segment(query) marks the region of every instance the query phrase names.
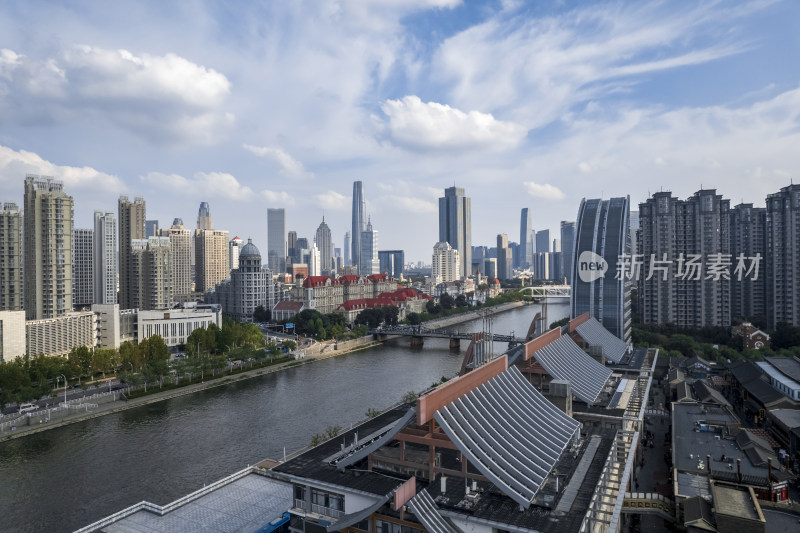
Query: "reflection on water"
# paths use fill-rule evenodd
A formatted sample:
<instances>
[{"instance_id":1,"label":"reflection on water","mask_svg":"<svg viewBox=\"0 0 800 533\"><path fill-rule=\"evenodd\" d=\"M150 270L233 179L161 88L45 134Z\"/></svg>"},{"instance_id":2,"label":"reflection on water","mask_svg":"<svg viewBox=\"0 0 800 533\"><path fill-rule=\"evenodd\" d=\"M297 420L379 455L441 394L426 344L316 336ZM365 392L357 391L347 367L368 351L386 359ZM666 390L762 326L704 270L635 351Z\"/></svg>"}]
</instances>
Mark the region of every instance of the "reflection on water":
<instances>
[{"instance_id":1,"label":"reflection on water","mask_svg":"<svg viewBox=\"0 0 800 533\"><path fill-rule=\"evenodd\" d=\"M463 353L450 353L448 339L426 339L424 349L411 351L408 339L396 339L376 348L329 359L186 396L112 414L0 444L0 507L3 511L0 531L71 531L142 500L164 504L264 458L276 458L307 445L314 434L334 425L346 427L364 418L368 408L382 410L398 402L409 391L423 390L444 376L452 376L460 367ZM494 333L516 332L522 337L537 309L530 306L495 316ZM457 327L462 331L481 329L480 319ZM554 306L550 306L550 322L555 320ZM561 305L562 316L566 314L566 305Z\"/></svg>"}]
</instances>

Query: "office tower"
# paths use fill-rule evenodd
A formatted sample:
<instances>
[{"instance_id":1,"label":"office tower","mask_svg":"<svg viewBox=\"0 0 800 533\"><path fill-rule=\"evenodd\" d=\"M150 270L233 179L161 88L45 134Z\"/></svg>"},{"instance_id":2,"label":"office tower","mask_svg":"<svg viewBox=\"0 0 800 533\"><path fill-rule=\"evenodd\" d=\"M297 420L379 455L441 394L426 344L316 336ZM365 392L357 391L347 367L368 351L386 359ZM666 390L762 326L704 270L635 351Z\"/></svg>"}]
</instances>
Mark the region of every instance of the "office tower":
<instances>
[{"instance_id":1,"label":"office tower","mask_svg":"<svg viewBox=\"0 0 800 533\"><path fill-rule=\"evenodd\" d=\"M525 268L532 264L532 255L534 251L533 241L532 217L528 208L522 208L521 213L520 234L520 238L518 246L518 260L515 266Z\"/></svg>"},{"instance_id":2,"label":"office tower","mask_svg":"<svg viewBox=\"0 0 800 533\"><path fill-rule=\"evenodd\" d=\"M767 318L767 277L765 272L766 250L766 208L754 208L752 204L739 204L730 210L730 248L732 260L731 293L731 316L739 317L744 320L751 320L755 318ZM750 263L750 258L761 257L757 279L744 275L740 281L734 271L739 256L746 258L748 267Z\"/></svg>"},{"instance_id":3,"label":"office tower","mask_svg":"<svg viewBox=\"0 0 800 533\"><path fill-rule=\"evenodd\" d=\"M231 270L231 277L216 286L214 290L206 293L206 303L217 303L221 305L223 313L234 320L242 322L251 322L256 308L260 306L268 310L272 308L270 299L271 293L272 275L269 269L262 268L262 260L259 249L252 243L252 239L248 239L248 243L241 247L236 268Z\"/></svg>"},{"instance_id":4,"label":"office tower","mask_svg":"<svg viewBox=\"0 0 800 533\"><path fill-rule=\"evenodd\" d=\"M230 232L210 229L195 230L195 291L203 293L213 288L219 283L230 276L228 244Z\"/></svg>"},{"instance_id":5,"label":"office tower","mask_svg":"<svg viewBox=\"0 0 800 533\"><path fill-rule=\"evenodd\" d=\"M550 246L551 242L549 230L541 230L535 233L536 251L538 253L547 253L551 252Z\"/></svg>"},{"instance_id":6,"label":"office tower","mask_svg":"<svg viewBox=\"0 0 800 533\"><path fill-rule=\"evenodd\" d=\"M0 311L23 311L23 274L22 219L17 203L5 202L0 211ZM23 338L24 336L24 324L23 326Z\"/></svg>"},{"instance_id":7,"label":"office tower","mask_svg":"<svg viewBox=\"0 0 800 533\"><path fill-rule=\"evenodd\" d=\"M562 251L561 260L561 269L562 275L566 278L567 284L571 285L572 281L572 269L574 258L575 226L575 221L561 221L561 247Z\"/></svg>"},{"instance_id":8,"label":"office tower","mask_svg":"<svg viewBox=\"0 0 800 533\"><path fill-rule=\"evenodd\" d=\"M366 228L361 234L361 245L360 256L361 262L358 267L359 269L359 274L363 276L380 273L380 268L378 256L378 231L374 229L369 219Z\"/></svg>"},{"instance_id":9,"label":"office tower","mask_svg":"<svg viewBox=\"0 0 800 533\"><path fill-rule=\"evenodd\" d=\"M483 274L491 280L498 278L498 273L497 258L492 258L487 257L483 259L482 268Z\"/></svg>"},{"instance_id":10,"label":"office tower","mask_svg":"<svg viewBox=\"0 0 800 533\"><path fill-rule=\"evenodd\" d=\"M285 209L281 208L267 208L268 228L268 265L273 274L286 273L286 241L285 218Z\"/></svg>"},{"instance_id":11,"label":"office tower","mask_svg":"<svg viewBox=\"0 0 800 533\"><path fill-rule=\"evenodd\" d=\"M351 235L349 231L345 232L344 239L343 249L344 255L344 265L351 265L351 251L352 246L351 241Z\"/></svg>"},{"instance_id":12,"label":"office tower","mask_svg":"<svg viewBox=\"0 0 800 533\"><path fill-rule=\"evenodd\" d=\"M551 267L552 263L551 258L551 254L547 252L536 252L534 255L534 261L532 267L532 269L535 279L540 280L548 280L552 279L552 272ZM498 260L498 270L499 268L499 258Z\"/></svg>"},{"instance_id":13,"label":"office tower","mask_svg":"<svg viewBox=\"0 0 800 533\"><path fill-rule=\"evenodd\" d=\"M322 275L321 260L321 254L316 242L315 241L309 251L308 258L308 264L309 276L318 276Z\"/></svg>"},{"instance_id":14,"label":"office tower","mask_svg":"<svg viewBox=\"0 0 800 533\"><path fill-rule=\"evenodd\" d=\"M143 198L136 197L134 202L130 202L127 196L120 196L118 203L119 244L119 301L120 309L133 309L139 307L138 294L138 281L135 275L132 260L132 254L131 241L145 239L145 224L146 204Z\"/></svg>"},{"instance_id":15,"label":"office tower","mask_svg":"<svg viewBox=\"0 0 800 533\"><path fill-rule=\"evenodd\" d=\"M629 228L629 197L621 198L581 200L576 226L576 259L573 266L571 300L571 316L576 317L587 312L601 322L606 329L624 341L629 342L631 333L631 281L625 276L616 276L619 255L630 255ZM603 262L607 268L602 269Z\"/></svg>"},{"instance_id":16,"label":"office tower","mask_svg":"<svg viewBox=\"0 0 800 533\"><path fill-rule=\"evenodd\" d=\"M229 245L229 263L231 271L239 268L239 258L241 249L244 245L243 240L237 236L230 240Z\"/></svg>"},{"instance_id":17,"label":"office tower","mask_svg":"<svg viewBox=\"0 0 800 533\"><path fill-rule=\"evenodd\" d=\"M93 304L117 304L117 238L116 217L113 212L94 211L94 225L92 249L93 267L92 275L93 299Z\"/></svg>"},{"instance_id":18,"label":"office tower","mask_svg":"<svg viewBox=\"0 0 800 533\"><path fill-rule=\"evenodd\" d=\"M768 320L770 327L775 328L777 324L784 323L800 327L800 185L794 184L782 188L776 193L766 196L766 244L767 252L766 265Z\"/></svg>"},{"instance_id":19,"label":"office tower","mask_svg":"<svg viewBox=\"0 0 800 533\"><path fill-rule=\"evenodd\" d=\"M512 252L508 245L508 234L499 234L497 237L497 267L498 273L497 277L501 279L510 279L513 277Z\"/></svg>"},{"instance_id":20,"label":"office tower","mask_svg":"<svg viewBox=\"0 0 800 533\"><path fill-rule=\"evenodd\" d=\"M145 239L135 239L131 241L131 259L132 269L138 284L138 309L143 310L160 310L170 308L173 301L171 287L171 275L170 270L171 256L170 238L158 236Z\"/></svg>"},{"instance_id":21,"label":"office tower","mask_svg":"<svg viewBox=\"0 0 800 533\"><path fill-rule=\"evenodd\" d=\"M193 234L192 230L185 227L182 218L174 218L171 228L160 229L158 235L169 239L170 247L170 260L171 292L173 300L179 302L193 301L192 280L192 248Z\"/></svg>"},{"instance_id":22,"label":"office tower","mask_svg":"<svg viewBox=\"0 0 800 533\"><path fill-rule=\"evenodd\" d=\"M159 220L145 220L145 239L150 237L159 235Z\"/></svg>"},{"instance_id":23,"label":"office tower","mask_svg":"<svg viewBox=\"0 0 800 533\"><path fill-rule=\"evenodd\" d=\"M326 223L323 215L323 220L316 231L315 238L315 243L320 256L320 275L327 275L331 272L332 264L333 251L332 234L330 229Z\"/></svg>"},{"instance_id":24,"label":"office tower","mask_svg":"<svg viewBox=\"0 0 800 533\"><path fill-rule=\"evenodd\" d=\"M378 252L379 266L380 273L385 273L394 278L399 278L404 272L404 250L387 250Z\"/></svg>"},{"instance_id":25,"label":"office tower","mask_svg":"<svg viewBox=\"0 0 800 533\"><path fill-rule=\"evenodd\" d=\"M459 271L459 277L464 278L471 273L471 199L464 196L464 188L451 187L444 190L446 196L439 198L439 242L447 242L455 249L459 251L460 266Z\"/></svg>"},{"instance_id":26,"label":"office tower","mask_svg":"<svg viewBox=\"0 0 800 533\"><path fill-rule=\"evenodd\" d=\"M287 248L287 272L291 271L290 270L289 265L294 263L299 262L296 258L297 240L298 239L296 231L288 231Z\"/></svg>"},{"instance_id":27,"label":"office tower","mask_svg":"<svg viewBox=\"0 0 800 533\"><path fill-rule=\"evenodd\" d=\"M308 264L307 260L307 256L309 252L310 248L309 243L307 238L302 237L298 237L296 243L295 254L295 258L294 262L300 264Z\"/></svg>"},{"instance_id":28,"label":"office tower","mask_svg":"<svg viewBox=\"0 0 800 533\"><path fill-rule=\"evenodd\" d=\"M432 263L432 271L431 276L437 283L454 281L460 279L461 260L458 250L454 248L447 242L440 242L433 246Z\"/></svg>"},{"instance_id":29,"label":"office tower","mask_svg":"<svg viewBox=\"0 0 800 533\"><path fill-rule=\"evenodd\" d=\"M25 179L24 200L24 304L27 320L34 320L59 317L73 310L72 261L73 233L73 198L64 191L63 182L47 177L28 174Z\"/></svg>"},{"instance_id":30,"label":"office tower","mask_svg":"<svg viewBox=\"0 0 800 533\"><path fill-rule=\"evenodd\" d=\"M94 298L93 291L93 229L73 228L72 271L73 299L73 306L76 310L91 306Z\"/></svg>"},{"instance_id":31,"label":"office tower","mask_svg":"<svg viewBox=\"0 0 800 533\"><path fill-rule=\"evenodd\" d=\"M632 210L629 216L630 230L629 228L631 243L631 254L636 254L638 249L638 234L640 225L639 212L638 210Z\"/></svg>"},{"instance_id":32,"label":"office tower","mask_svg":"<svg viewBox=\"0 0 800 533\"><path fill-rule=\"evenodd\" d=\"M658 192L639 206L640 228L639 247L643 257L638 287L642 320L646 323L672 323L679 327L730 326L731 310L729 269L716 277L710 269L716 258L723 260L716 263L724 268L725 258L730 264L730 202L717 195L715 190L700 190L685 201L675 198L668 192Z\"/></svg>"},{"instance_id":33,"label":"office tower","mask_svg":"<svg viewBox=\"0 0 800 533\"><path fill-rule=\"evenodd\" d=\"M201 202L198 211L198 213L196 229L201 230L209 230L213 229L213 225L212 220L210 214L210 210L208 202Z\"/></svg>"},{"instance_id":34,"label":"office tower","mask_svg":"<svg viewBox=\"0 0 800 533\"><path fill-rule=\"evenodd\" d=\"M361 232L366 229L365 220L365 214L366 210L363 192L363 185L361 181L355 181L353 185L352 212L352 221L351 236L352 242L351 246L352 250L352 254L351 258L352 264L358 267L361 263L360 253L361 245Z\"/></svg>"}]
</instances>

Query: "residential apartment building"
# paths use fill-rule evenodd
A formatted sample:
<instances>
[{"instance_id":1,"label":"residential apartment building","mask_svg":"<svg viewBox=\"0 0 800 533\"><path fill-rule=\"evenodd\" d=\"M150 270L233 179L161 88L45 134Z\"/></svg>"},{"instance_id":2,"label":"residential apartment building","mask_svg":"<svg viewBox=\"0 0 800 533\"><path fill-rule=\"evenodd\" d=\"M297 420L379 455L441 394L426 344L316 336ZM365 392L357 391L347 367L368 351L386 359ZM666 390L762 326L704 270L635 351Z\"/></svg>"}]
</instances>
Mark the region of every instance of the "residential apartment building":
<instances>
[{"instance_id":1,"label":"residential apartment building","mask_svg":"<svg viewBox=\"0 0 800 533\"><path fill-rule=\"evenodd\" d=\"M749 266L750 258L760 257L759 271L758 276L741 276L741 280L734 272L731 281L731 316L746 319L752 319L767 316L767 307L766 294L767 290L766 259L766 209L743 203L736 206L730 211L730 220L731 252L732 266L737 266L739 256L747 259Z\"/></svg>"},{"instance_id":2,"label":"residential apartment building","mask_svg":"<svg viewBox=\"0 0 800 533\"><path fill-rule=\"evenodd\" d=\"M135 239L131 241L132 253L131 257L133 278L136 282L137 298L140 310L157 310L169 308L173 303L171 282L172 278L170 271L171 261L171 252L170 239L166 237L152 237L148 239Z\"/></svg>"},{"instance_id":3,"label":"residential apartment building","mask_svg":"<svg viewBox=\"0 0 800 533\"><path fill-rule=\"evenodd\" d=\"M92 276L93 292L93 303L102 304L117 304L117 237L116 218L113 212L104 213L100 211L94 211L94 226L92 250L93 264Z\"/></svg>"},{"instance_id":4,"label":"residential apartment building","mask_svg":"<svg viewBox=\"0 0 800 533\"><path fill-rule=\"evenodd\" d=\"M447 242L439 242L433 247L431 277L435 283L454 281L461 278L460 274L461 270L461 258L458 250L454 248Z\"/></svg>"},{"instance_id":5,"label":"residential apartment building","mask_svg":"<svg viewBox=\"0 0 800 533\"><path fill-rule=\"evenodd\" d=\"M230 271L228 246L229 232L210 229L196 230L195 237L196 267L195 276L195 290L202 293L212 289L223 280L229 277Z\"/></svg>"},{"instance_id":6,"label":"residential apartment building","mask_svg":"<svg viewBox=\"0 0 800 533\"><path fill-rule=\"evenodd\" d=\"M192 230L185 227L182 218L175 218L171 227L159 230L159 236L169 238L170 248L170 269L172 300L179 302L187 302L194 300L194 293L192 289L192 241L193 237Z\"/></svg>"},{"instance_id":7,"label":"residential apartment building","mask_svg":"<svg viewBox=\"0 0 800 533\"><path fill-rule=\"evenodd\" d=\"M146 240L145 224L146 220L146 204L144 198L136 197L134 201L130 202L127 196L120 196L118 203L119 242L119 295L118 299L121 309L131 309L140 307L138 287L140 282L136 277L133 255L132 240Z\"/></svg>"},{"instance_id":8,"label":"residential apartment building","mask_svg":"<svg viewBox=\"0 0 800 533\"><path fill-rule=\"evenodd\" d=\"M766 202L766 247L767 251L766 264L767 286L766 298L768 303L767 316L770 327L775 328L780 322L800 326L800 184L792 184L767 197Z\"/></svg>"},{"instance_id":9,"label":"residential apartment building","mask_svg":"<svg viewBox=\"0 0 800 533\"><path fill-rule=\"evenodd\" d=\"M75 309L90 307L94 302L93 279L93 257L94 233L93 229L74 228L73 234L72 269L73 291L73 305Z\"/></svg>"},{"instance_id":10,"label":"residential apartment building","mask_svg":"<svg viewBox=\"0 0 800 533\"><path fill-rule=\"evenodd\" d=\"M0 311L18 311L23 310L23 259L22 236L22 216L16 203L5 202L0 210Z\"/></svg>"}]
</instances>

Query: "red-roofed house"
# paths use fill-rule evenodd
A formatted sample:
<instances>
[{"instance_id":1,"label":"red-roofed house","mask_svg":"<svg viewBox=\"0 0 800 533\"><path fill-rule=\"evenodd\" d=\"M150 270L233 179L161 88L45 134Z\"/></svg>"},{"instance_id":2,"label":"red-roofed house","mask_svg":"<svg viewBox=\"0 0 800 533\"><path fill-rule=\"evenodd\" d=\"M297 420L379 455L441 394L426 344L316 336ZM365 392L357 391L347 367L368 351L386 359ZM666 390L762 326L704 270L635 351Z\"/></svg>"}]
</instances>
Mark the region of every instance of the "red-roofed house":
<instances>
[{"instance_id":1,"label":"red-roofed house","mask_svg":"<svg viewBox=\"0 0 800 533\"><path fill-rule=\"evenodd\" d=\"M376 274L368 276L346 275L336 278L328 276L311 276L303 280L302 286L298 285L291 292L291 301L302 302L305 309L313 309L324 314L334 312L343 303L348 301L374 298L378 298L381 293L395 291L398 287L395 281L386 274Z\"/></svg>"},{"instance_id":2,"label":"red-roofed house","mask_svg":"<svg viewBox=\"0 0 800 533\"><path fill-rule=\"evenodd\" d=\"M356 299L345 302L338 306L336 310L343 313L348 324L352 324L360 312L366 309L374 309L397 305L395 302L387 298L368 298L366 299Z\"/></svg>"}]
</instances>

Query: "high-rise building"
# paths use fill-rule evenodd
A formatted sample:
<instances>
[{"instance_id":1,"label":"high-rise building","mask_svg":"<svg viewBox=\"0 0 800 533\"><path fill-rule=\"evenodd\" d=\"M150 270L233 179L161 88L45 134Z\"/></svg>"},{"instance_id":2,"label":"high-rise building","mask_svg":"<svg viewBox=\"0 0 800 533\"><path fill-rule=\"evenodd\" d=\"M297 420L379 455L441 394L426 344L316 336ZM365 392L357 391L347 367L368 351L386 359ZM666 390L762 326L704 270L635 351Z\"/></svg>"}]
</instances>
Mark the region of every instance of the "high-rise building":
<instances>
[{"instance_id":1,"label":"high-rise building","mask_svg":"<svg viewBox=\"0 0 800 533\"><path fill-rule=\"evenodd\" d=\"M498 272L496 277L503 279L511 279L513 276L512 252L508 245L508 234L499 234L497 237L497 268Z\"/></svg>"},{"instance_id":2,"label":"high-rise building","mask_svg":"<svg viewBox=\"0 0 800 533\"><path fill-rule=\"evenodd\" d=\"M150 237L159 235L159 220L145 220L145 239Z\"/></svg>"},{"instance_id":3,"label":"high-rise building","mask_svg":"<svg viewBox=\"0 0 800 533\"><path fill-rule=\"evenodd\" d=\"M498 278L498 271L497 258L484 257L482 264L482 271L484 275L491 279Z\"/></svg>"},{"instance_id":4,"label":"high-rise building","mask_svg":"<svg viewBox=\"0 0 800 533\"><path fill-rule=\"evenodd\" d=\"M73 198L67 195L62 182L49 177L41 177L37 175L27 175L25 180L24 199L24 304L27 320L33 320L60 317L73 310L72 261L73 233Z\"/></svg>"},{"instance_id":5,"label":"high-rise building","mask_svg":"<svg viewBox=\"0 0 800 533\"><path fill-rule=\"evenodd\" d=\"M529 267L532 263L532 255L534 251L533 242L533 238L532 219L531 214L528 208L522 208L521 213L520 234L520 238L518 246L518 260L515 266L524 268Z\"/></svg>"},{"instance_id":6,"label":"high-rise building","mask_svg":"<svg viewBox=\"0 0 800 533\"><path fill-rule=\"evenodd\" d=\"M17 203L5 202L0 211L0 311L23 311L23 272L22 219Z\"/></svg>"},{"instance_id":7,"label":"high-rise building","mask_svg":"<svg viewBox=\"0 0 800 533\"><path fill-rule=\"evenodd\" d=\"M260 252L256 246L252 243L252 239L248 239L248 243L242 247L238 256L238 263L231 273L231 277L217 285L213 290L206 293L205 302L210 303L217 303L221 305L224 314L237 321L244 322L250 322L257 307L261 306L268 310L272 308L271 295L272 275L269 269L262 268L262 260Z\"/></svg>"},{"instance_id":8,"label":"high-rise building","mask_svg":"<svg viewBox=\"0 0 800 533\"><path fill-rule=\"evenodd\" d=\"M575 317L587 312L601 322L606 329L624 341L629 342L631 333L631 280L624 276L616 276L619 256L631 254L628 228L629 220L629 197L605 200L597 199L582 200L579 208L576 229L575 259L572 272L571 315Z\"/></svg>"},{"instance_id":9,"label":"high-rise building","mask_svg":"<svg viewBox=\"0 0 800 533\"><path fill-rule=\"evenodd\" d=\"M332 268L333 249L332 234L330 229L326 223L325 224L324 215L322 221L316 231L315 241L320 257L320 266L322 275L326 275L330 273Z\"/></svg>"},{"instance_id":10,"label":"high-rise building","mask_svg":"<svg viewBox=\"0 0 800 533\"><path fill-rule=\"evenodd\" d=\"M460 255L457 249L453 248L448 242L439 242L433 247L432 262L432 271L431 276L437 283L455 281L460 279L460 272L461 264Z\"/></svg>"},{"instance_id":11,"label":"high-rise building","mask_svg":"<svg viewBox=\"0 0 800 533\"><path fill-rule=\"evenodd\" d=\"M568 284L572 284L572 269L574 258L575 228L575 221L561 221L561 272L566 279Z\"/></svg>"},{"instance_id":12,"label":"high-rise building","mask_svg":"<svg viewBox=\"0 0 800 533\"><path fill-rule=\"evenodd\" d=\"M380 273L380 265L378 255L378 231L374 229L369 219L366 228L361 234L361 247L360 254L361 262L359 266L359 274L363 276Z\"/></svg>"},{"instance_id":13,"label":"high-rise building","mask_svg":"<svg viewBox=\"0 0 800 533\"><path fill-rule=\"evenodd\" d=\"M640 223L638 210L631 210L629 217L630 226L631 252L632 254L636 254L638 249L638 238Z\"/></svg>"},{"instance_id":14,"label":"high-rise building","mask_svg":"<svg viewBox=\"0 0 800 533\"><path fill-rule=\"evenodd\" d=\"M92 250L93 264L92 280L93 288L93 304L117 304L117 238L116 217L113 212L94 211L94 226Z\"/></svg>"},{"instance_id":15,"label":"high-rise building","mask_svg":"<svg viewBox=\"0 0 800 533\"><path fill-rule=\"evenodd\" d=\"M448 243L459 252L460 267L458 277L465 278L471 274L472 259L471 254L471 199L465 196L464 189L456 187L445 188L444 197L439 198L439 241Z\"/></svg>"},{"instance_id":16,"label":"high-rise building","mask_svg":"<svg viewBox=\"0 0 800 533\"><path fill-rule=\"evenodd\" d=\"M380 273L386 273L393 278L399 278L404 272L404 250L386 250L378 252L379 266Z\"/></svg>"},{"instance_id":17,"label":"high-rise building","mask_svg":"<svg viewBox=\"0 0 800 533\"><path fill-rule=\"evenodd\" d=\"M239 268L239 258L241 250L244 245L243 240L237 236L230 240L229 245L229 264L232 271Z\"/></svg>"},{"instance_id":18,"label":"high-rise building","mask_svg":"<svg viewBox=\"0 0 800 533\"><path fill-rule=\"evenodd\" d=\"M737 265L737 259L740 255L747 259L749 265L750 258L760 257L759 274L754 280L752 276L743 277L739 281L735 273L731 280L731 316L739 317L745 320L751 320L757 318L767 318L767 302L766 298L767 286L767 276L765 271L766 251L766 208L754 208L752 204L739 204L730 210L730 248L733 265Z\"/></svg>"},{"instance_id":19,"label":"high-rise building","mask_svg":"<svg viewBox=\"0 0 800 533\"><path fill-rule=\"evenodd\" d=\"M229 239L229 232L211 229L195 230L195 291L204 293L214 287L230 275L228 243Z\"/></svg>"},{"instance_id":20,"label":"high-rise building","mask_svg":"<svg viewBox=\"0 0 800 533\"><path fill-rule=\"evenodd\" d=\"M289 265L300 261L296 258L297 252L297 241L298 239L296 231L289 231L287 241L287 271L289 271Z\"/></svg>"},{"instance_id":21,"label":"high-rise building","mask_svg":"<svg viewBox=\"0 0 800 533\"><path fill-rule=\"evenodd\" d=\"M360 181L355 181L353 185L352 212L352 229L351 233L352 245L352 255L351 259L353 265L360 266L361 262L360 252L361 248L361 233L366 229L365 218L366 209L363 191L363 183Z\"/></svg>"},{"instance_id":22,"label":"high-rise building","mask_svg":"<svg viewBox=\"0 0 800 533\"><path fill-rule=\"evenodd\" d=\"M171 286L172 277L170 271L171 257L170 237L159 237L144 239L135 239L131 241L131 259L134 275L137 282L138 295L137 297L139 310L160 310L170 308L173 302Z\"/></svg>"},{"instance_id":23,"label":"high-rise building","mask_svg":"<svg viewBox=\"0 0 800 533\"><path fill-rule=\"evenodd\" d=\"M781 188L777 193L766 196L766 240L767 256L766 261L768 320L770 327L775 328L778 324L783 323L800 326L800 183Z\"/></svg>"},{"instance_id":24,"label":"high-rise building","mask_svg":"<svg viewBox=\"0 0 800 533\"><path fill-rule=\"evenodd\" d=\"M640 228L640 248L642 256L641 274L638 287L641 314L644 323L671 323L680 327L697 328L708 326L730 326L731 306L729 272L716 274L708 268L715 262L723 268L726 259L730 264L730 201L724 199L712 189L699 191L685 201L675 198L668 192L658 192L639 206Z\"/></svg>"},{"instance_id":25,"label":"high-rise building","mask_svg":"<svg viewBox=\"0 0 800 533\"><path fill-rule=\"evenodd\" d=\"M534 255L534 259L532 267L535 279L540 280L550 280L553 278L552 265L552 254L548 252L536 252ZM498 270L499 268L499 258L498 260Z\"/></svg>"},{"instance_id":26,"label":"high-rise building","mask_svg":"<svg viewBox=\"0 0 800 533\"><path fill-rule=\"evenodd\" d=\"M536 251L538 253L548 253L552 251L550 248L551 241L550 236L550 230L541 230L535 233Z\"/></svg>"},{"instance_id":27,"label":"high-rise building","mask_svg":"<svg viewBox=\"0 0 800 533\"><path fill-rule=\"evenodd\" d=\"M159 230L159 236L169 238L170 246L170 271L172 300L179 302L193 301L192 280L192 249L193 233L191 229L186 228L181 218L175 218L171 227Z\"/></svg>"},{"instance_id":28,"label":"high-rise building","mask_svg":"<svg viewBox=\"0 0 800 533\"><path fill-rule=\"evenodd\" d=\"M309 276L317 276L322 275L321 260L321 254L316 242L314 242L308 254L308 268Z\"/></svg>"},{"instance_id":29,"label":"high-rise building","mask_svg":"<svg viewBox=\"0 0 800 533\"><path fill-rule=\"evenodd\" d=\"M201 230L209 230L213 229L213 225L212 220L210 214L210 210L208 202L201 202L198 211L197 224L196 229Z\"/></svg>"},{"instance_id":30,"label":"high-rise building","mask_svg":"<svg viewBox=\"0 0 800 533\"><path fill-rule=\"evenodd\" d=\"M351 240L351 236L350 232L345 232L344 239L343 249L344 257L344 265L351 265L351 246L352 248Z\"/></svg>"},{"instance_id":31,"label":"high-rise building","mask_svg":"<svg viewBox=\"0 0 800 533\"><path fill-rule=\"evenodd\" d=\"M83 308L90 307L94 303L93 284L93 229L73 228L72 264L73 296L73 307L77 310Z\"/></svg>"},{"instance_id":32,"label":"high-rise building","mask_svg":"<svg viewBox=\"0 0 800 533\"><path fill-rule=\"evenodd\" d=\"M138 299L138 280L134 271L131 241L145 239L146 204L144 198L136 197L134 202L130 202L127 196L120 196L118 203L119 243L119 301L120 309L132 309L140 307Z\"/></svg>"},{"instance_id":33,"label":"high-rise building","mask_svg":"<svg viewBox=\"0 0 800 533\"><path fill-rule=\"evenodd\" d=\"M307 238L303 237L298 237L296 243L295 254L295 258L294 263L300 264L304 264L308 265L308 261L307 257L310 249L309 243Z\"/></svg>"},{"instance_id":34,"label":"high-rise building","mask_svg":"<svg viewBox=\"0 0 800 533\"><path fill-rule=\"evenodd\" d=\"M268 265L273 274L286 273L286 246L285 213L285 208L267 208L268 228Z\"/></svg>"}]
</instances>

